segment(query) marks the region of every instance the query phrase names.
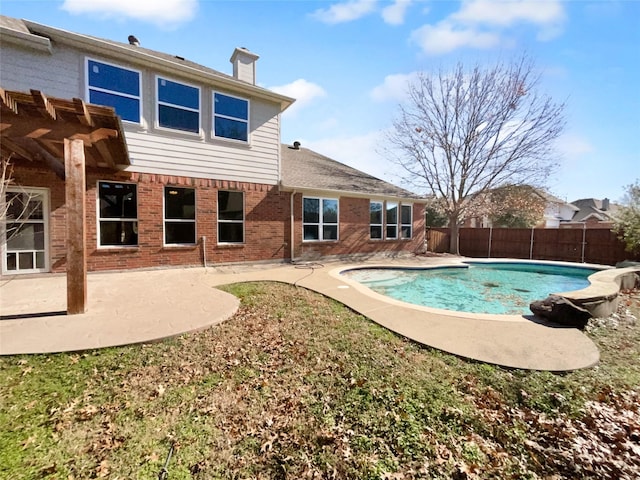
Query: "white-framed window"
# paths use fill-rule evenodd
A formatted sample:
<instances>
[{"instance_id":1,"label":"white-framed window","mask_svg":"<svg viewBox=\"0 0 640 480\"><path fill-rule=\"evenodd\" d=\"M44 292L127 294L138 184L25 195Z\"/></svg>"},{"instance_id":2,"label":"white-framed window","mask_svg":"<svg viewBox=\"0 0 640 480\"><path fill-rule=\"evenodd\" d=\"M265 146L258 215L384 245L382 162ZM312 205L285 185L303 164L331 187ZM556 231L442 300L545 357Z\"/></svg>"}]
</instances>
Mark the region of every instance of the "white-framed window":
<instances>
[{"instance_id":1,"label":"white-framed window","mask_svg":"<svg viewBox=\"0 0 640 480\"><path fill-rule=\"evenodd\" d=\"M138 245L137 189L137 184L102 181L98 181L98 247L129 247Z\"/></svg>"},{"instance_id":2,"label":"white-framed window","mask_svg":"<svg viewBox=\"0 0 640 480\"><path fill-rule=\"evenodd\" d=\"M236 244L240 244L244 243L244 192L219 190L218 193L218 243Z\"/></svg>"},{"instance_id":3,"label":"white-framed window","mask_svg":"<svg viewBox=\"0 0 640 480\"><path fill-rule=\"evenodd\" d=\"M330 198L325 198L303 197L303 241L310 241L338 240L338 234L339 204L338 199Z\"/></svg>"},{"instance_id":4,"label":"white-framed window","mask_svg":"<svg viewBox=\"0 0 640 480\"><path fill-rule=\"evenodd\" d=\"M200 88L158 76L156 77L157 113L158 127L194 133L200 133Z\"/></svg>"},{"instance_id":5,"label":"white-framed window","mask_svg":"<svg viewBox=\"0 0 640 480\"><path fill-rule=\"evenodd\" d=\"M386 202L385 218L386 228L386 232L385 239L398 239L398 202Z\"/></svg>"},{"instance_id":6,"label":"white-framed window","mask_svg":"<svg viewBox=\"0 0 640 480\"><path fill-rule=\"evenodd\" d=\"M401 239L412 239L412 204L401 204L401 229L400 235Z\"/></svg>"},{"instance_id":7,"label":"white-framed window","mask_svg":"<svg viewBox=\"0 0 640 480\"><path fill-rule=\"evenodd\" d=\"M113 107L117 113L123 120L136 123L141 123L141 72L109 63L87 58L86 63L87 98L89 103Z\"/></svg>"},{"instance_id":8,"label":"white-framed window","mask_svg":"<svg viewBox=\"0 0 640 480\"><path fill-rule=\"evenodd\" d=\"M383 239L383 202L377 201L370 201L370 239L375 240Z\"/></svg>"},{"instance_id":9,"label":"white-framed window","mask_svg":"<svg viewBox=\"0 0 640 480\"><path fill-rule=\"evenodd\" d=\"M164 245L192 245L196 243L196 218L195 189L169 186L165 186L164 191Z\"/></svg>"},{"instance_id":10,"label":"white-framed window","mask_svg":"<svg viewBox=\"0 0 640 480\"><path fill-rule=\"evenodd\" d=\"M370 239L374 240L387 239L385 240L412 239L412 204L404 204L394 201L370 200Z\"/></svg>"},{"instance_id":11,"label":"white-framed window","mask_svg":"<svg viewBox=\"0 0 640 480\"><path fill-rule=\"evenodd\" d=\"M6 214L4 218L0 220L0 251L2 251L2 273L9 274L36 273L49 271L49 230L48 226L49 212L49 193L47 189L15 187L9 187L5 193L4 198L0 199L0 207Z\"/></svg>"},{"instance_id":12,"label":"white-framed window","mask_svg":"<svg viewBox=\"0 0 640 480\"><path fill-rule=\"evenodd\" d=\"M235 140L244 142L248 142L249 136L249 100L217 92L213 92L213 136L217 138L222 138Z\"/></svg>"}]
</instances>

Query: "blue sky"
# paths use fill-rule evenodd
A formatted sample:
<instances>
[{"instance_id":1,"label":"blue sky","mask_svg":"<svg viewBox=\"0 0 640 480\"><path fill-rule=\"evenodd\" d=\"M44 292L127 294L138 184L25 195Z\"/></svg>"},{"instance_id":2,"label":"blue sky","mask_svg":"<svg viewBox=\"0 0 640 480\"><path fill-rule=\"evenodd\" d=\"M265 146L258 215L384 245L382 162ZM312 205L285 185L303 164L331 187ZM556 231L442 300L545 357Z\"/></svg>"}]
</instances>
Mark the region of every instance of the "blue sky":
<instances>
[{"instance_id":1,"label":"blue sky","mask_svg":"<svg viewBox=\"0 0 640 480\"><path fill-rule=\"evenodd\" d=\"M397 0L393 1L219 0L1 0L0 13L90 35L126 42L129 34L136 35L144 47L178 55L231 75L230 55L235 47L244 46L259 55L257 78L259 85L297 98L296 104L283 115L282 141L289 144L296 140L309 148L384 179L397 182L393 167L376 152L381 150L385 130L389 129L403 99L406 82L417 73L446 69L460 61L466 64L508 61L527 52L542 73L541 91L566 104L567 129L557 145L562 159L556 174L547 182L551 193L569 201L587 197L621 199L625 186L640 178L640 1L479 0L457 1Z\"/></svg>"}]
</instances>

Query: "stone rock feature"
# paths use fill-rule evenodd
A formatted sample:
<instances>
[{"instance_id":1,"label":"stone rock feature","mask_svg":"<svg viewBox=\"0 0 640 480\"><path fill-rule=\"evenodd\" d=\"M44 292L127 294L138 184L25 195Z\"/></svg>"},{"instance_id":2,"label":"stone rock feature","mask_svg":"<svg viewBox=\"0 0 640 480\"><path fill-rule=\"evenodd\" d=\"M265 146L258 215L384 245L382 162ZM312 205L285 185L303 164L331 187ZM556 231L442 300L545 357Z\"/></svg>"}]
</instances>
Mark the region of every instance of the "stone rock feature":
<instances>
[{"instance_id":1,"label":"stone rock feature","mask_svg":"<svg viewBox=\"0 0 640 480\"><path fill-rule=\"evenodd\" d=\"M573 303L569 300L563 297L555 295L550 295L547 299L535 301L530 304L530 310L536 315L558 324L584 329L588 321L592 316L589 311Z\"/></svg>"}]
</instances>

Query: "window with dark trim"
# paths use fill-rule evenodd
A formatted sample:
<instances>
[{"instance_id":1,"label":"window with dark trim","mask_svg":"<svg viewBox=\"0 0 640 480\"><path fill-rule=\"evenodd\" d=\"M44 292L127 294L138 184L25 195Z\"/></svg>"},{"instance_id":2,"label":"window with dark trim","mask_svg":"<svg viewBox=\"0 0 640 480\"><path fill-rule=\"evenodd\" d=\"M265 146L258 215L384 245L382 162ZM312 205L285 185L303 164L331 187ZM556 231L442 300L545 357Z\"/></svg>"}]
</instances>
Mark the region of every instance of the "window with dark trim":
<instances>
[{"instance_id":1,"label":"window with dark trim","mask_svg":"<svg viewBox=\"0 0 640 480\"><path fill-rule=\"evenodd\" d=\"M386 232L385 239L397 239L398 235L398 204L395 202L386 202L386 213L385 218L386 228Z\"/></svg>"},{"instance_id":2,"label":"window with dark trim","mask_svg":"<svg viewBox=\"0 0 640 480\"><path fill-rule=\"evenodd\" d=\"M215 137L237 140L247 142L249 130L249 101L241 98L215 92L213 96L214 128L213 133Z\"/></svg>"},{"instance_id":3,"label":"window with dark trim","mask_svg":"<svg viewBox=\"0 0 640 480\"><path fill-rule=\"evenodd\" d=\"M165 186L164 191L164 241L165 245L192 245L196 243L195 193L195 189Z\"/></svg>"},{"instance_id":4,"label":"window with dark trim","mask_svg":"<svg viewBox=\"0 0 640 480\"><path fill-rule=\"evenodd\" d=\"M138 242L137 193L137 185L133 184L109 182L99 182L98 187L99 246L136 246Z\"/></svg>"},{"instance_id":5,"label":"window with dark trim","mask_svg":"<svg viewBox=\"0 0 640 480\"><path fill-rule=\"evenodd\" d=\"M304 197L303 200L303 241L338 240L338 220L339 216L337 199Z\"/></svg>"},{"instance_id":6,"label":"window with dark trim","mask_svg":"<svg viewBox=\"0 0 640 480\"><path fill-rule=\"evenodd\" d=\"M173 129L195 133L199 133L200 129L200 88L169 80L162 77L157 77L157 112L158 124L160 127Z\"/></svg>"},{"instance_id":7,"label":"window with dark trim","mask_svg":"<svg viewBox=\"0 0 640 480\"><path fill-rule=\"evenodd\" d=\"M383 203L376 201L370 201L370 238L376 240L383 238L383 218L382 214L383 208Z\"/></svg>"},{"instance_id":8,"label":"window with dark trim","mask_svg":"<svg viewBox=\"0 0 640 480\"><path fill-rule=\"evenodd\" d=\"M87 59L87 79L88 99L89 103L113 107L118 115L124 120L137 123L141 122L141 97L140 72L115 65Z\"/></svg>"},{"instance_id":9,"label":"window with dark trim","mask_svg":"<svg viewBox=\"0 0 640 480\"><path fill-rule=\"evenodd\" d=\"M218 243L244 243L244 197L243 192L231 191L218 191Z\"/></svg>"},{"instance_id":10,"label":"window with dark trim","mask_svg":"<svg viewBox=\"0 0 640 480\"><path fill-rule=\"evenodd\" d=\"M402 204L401 207L401 239L412 239L412 205L406 205Z\"/></svg>"}]
</instances>

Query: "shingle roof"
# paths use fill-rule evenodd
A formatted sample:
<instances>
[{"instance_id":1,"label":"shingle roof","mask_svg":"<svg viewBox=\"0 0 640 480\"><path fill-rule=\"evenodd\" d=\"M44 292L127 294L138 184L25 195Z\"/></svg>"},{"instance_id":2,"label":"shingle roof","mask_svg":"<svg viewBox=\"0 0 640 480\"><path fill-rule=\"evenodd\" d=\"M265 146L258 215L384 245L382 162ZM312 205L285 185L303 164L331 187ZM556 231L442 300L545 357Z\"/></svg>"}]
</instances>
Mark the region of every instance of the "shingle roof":
<instances>
[{"instance_id":1,"label":"shingle roof","mask_svg":"<svg viewBox=\"0 0 640 480\"><path fill-rule=\"evenodd\" d=\"M296 148L286 145L281 145L282 163L281 174L283 187L290 189L324 190L332 192L341 192L379 197L409 198L416 199L418 195L377 178L306 148Z\"/></svg>"},{"instance_id":2,"label":"shingle roof","mask_svg":"<svg viewBox=\"0 0 640 480\"><path fill-rule=\"evenodd\" d=\"M608 207L605 211L603 208L603 200L592 198L587 198L574 201L572 204L580 210L573 216L572 221L577 222L583 221L590 217L593 217L601 221L610 221L614 219L619 207L618 205L610 202Z\"/></svg>"},{"instance_id":3,"label":"shingle roof","mask_svg":"<svg viewBox=\"0 0 640 480\"><path fill-rule=\"evenodd\" d=\"M579 211L579 208L572 204L541 189L536 189L536 193L548 202L560 205L563 205L575 211Z\"/></svg>"}]
</instances>

